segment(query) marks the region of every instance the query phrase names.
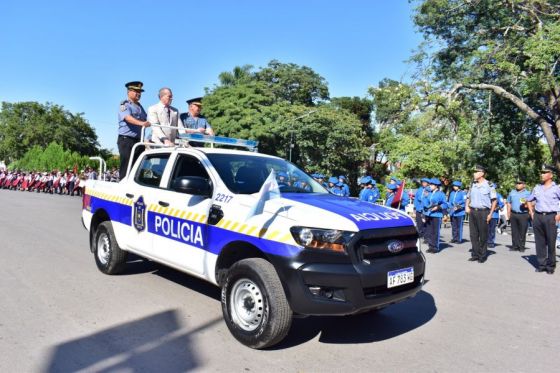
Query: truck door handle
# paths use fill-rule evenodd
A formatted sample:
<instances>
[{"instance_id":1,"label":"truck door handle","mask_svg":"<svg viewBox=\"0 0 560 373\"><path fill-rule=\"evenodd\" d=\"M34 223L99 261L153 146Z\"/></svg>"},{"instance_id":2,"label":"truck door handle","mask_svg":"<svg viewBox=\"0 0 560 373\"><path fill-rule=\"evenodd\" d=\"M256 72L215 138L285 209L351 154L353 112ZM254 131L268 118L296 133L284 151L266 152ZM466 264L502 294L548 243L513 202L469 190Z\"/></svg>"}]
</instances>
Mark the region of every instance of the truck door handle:
<instances>
[{"instance_id":1,"label":"truck door handle","mask_svg":"<svg viewBox=\"0 0 560 373\"><path fill-rule=\"evenodd\" d=\"M127 193L126 192L126 197L131 198L131 199L135 196L133 194Z\"/></svg>"},{"instance_id":2,"label":"truck door handle","mask_svg":"<svg viewBox=\"0 0 560 373\"><path fill-rule=\"evenodd\" d=\"M158 202L160 206L164 207L168 207L169 205L169 203L168 202L160 201Z\"/></svg>"}]
</instances>

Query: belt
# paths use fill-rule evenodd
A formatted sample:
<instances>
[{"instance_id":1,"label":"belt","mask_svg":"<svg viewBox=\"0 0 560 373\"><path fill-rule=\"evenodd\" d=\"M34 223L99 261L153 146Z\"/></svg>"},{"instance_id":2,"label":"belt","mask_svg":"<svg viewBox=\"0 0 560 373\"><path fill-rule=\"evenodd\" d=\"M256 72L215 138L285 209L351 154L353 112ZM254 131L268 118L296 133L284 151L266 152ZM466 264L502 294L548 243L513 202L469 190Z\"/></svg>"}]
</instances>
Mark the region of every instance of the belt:
<instances>
[{"instance_id":1,"label":"belt","mask_svg":"<svg viewBox=\"0 0 560 373\"><path fill-rule=\"evenodd\" d=\"M535 213L542 215L554 215L552 214L556 215L558 213L554 211L552 212L543 212L535 211Z\"/></svg>"},{"instance_id":2,"label":"belt","mask_svg":"<svg viewBox=\"0 0 560 373\"><path fill-rule=\"evenodd\" d=\"M479 211L487 211L491 209L489 208L475 208L471 207L472 210Z\"/></svg>"},{"instance_id":3,"label":"belt","mask_svg":"<svg viewBox=\"0 0 560 373\"><path fill-rule=\"evenodd\" d=\"M123 135L119 135L119 138L127 138L135 140L139 139L137 138L139 137L134 137Z\"/></svg>"},{"instance_id":4,"label":"belt","mask_svg":"<svg viewBox=\"0 0 560 373\"><path fill-rule=\"evenodd\" d=\"M511 211L513 215L514 214L523 214L521 215L526 214L528 213L526 212L521 212Z\"/></svg>"}]
</instances>

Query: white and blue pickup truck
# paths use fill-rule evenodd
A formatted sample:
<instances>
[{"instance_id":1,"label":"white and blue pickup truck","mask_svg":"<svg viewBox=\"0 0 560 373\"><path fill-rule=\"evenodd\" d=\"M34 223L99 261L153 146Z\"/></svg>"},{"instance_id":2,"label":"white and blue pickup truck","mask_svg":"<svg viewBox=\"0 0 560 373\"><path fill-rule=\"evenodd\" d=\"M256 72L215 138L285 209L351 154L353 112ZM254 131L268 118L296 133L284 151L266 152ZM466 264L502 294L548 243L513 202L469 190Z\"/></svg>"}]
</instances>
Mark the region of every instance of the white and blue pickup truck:
<instances>
[{"instance_id":1,"label":"white and blue pickup truck","mask_svg":"<svg viewBox=\"0 0 560 373\"><path fill-rule=\"evenodd\" d=\"M286 160L254 152L212 148L175 147L145 150L119 184L88 179L83 198L82 222L89 232L90 248L100 272L113 275L124 270L129 251L220 286L223 317L234 338L252 348L264 348L280 342L287 334L294 316L319 315L350 315L379 309L414 296L424 284L425 258L420 248L417 231L411 218L401 211L331 194L304 172ZM301 182L292 185L274 180L273 187L279 190L272 199L273 190L262 192L271 174L282 172Z\"/></svg>"}]
</instances>

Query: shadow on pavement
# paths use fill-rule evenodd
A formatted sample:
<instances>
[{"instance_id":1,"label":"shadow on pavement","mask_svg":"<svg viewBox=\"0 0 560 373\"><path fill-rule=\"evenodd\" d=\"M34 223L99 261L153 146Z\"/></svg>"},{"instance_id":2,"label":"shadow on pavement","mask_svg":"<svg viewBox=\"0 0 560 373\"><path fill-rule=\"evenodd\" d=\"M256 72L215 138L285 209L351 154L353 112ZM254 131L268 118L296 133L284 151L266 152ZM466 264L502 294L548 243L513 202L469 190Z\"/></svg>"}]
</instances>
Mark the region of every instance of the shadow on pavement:
<instances>
[{"instance_id":1,"label":"shadow on pavement","mask_svg":"<svg viewBox=\"0 0 560 373\"><path fill-rule=\"evenodd\" d=\"M437 309L434 298L428 292L420 291L415 297L404 302L393 305L379 311L366 313L360 315L340 317L312 317L300 319L294 319L291 329L286 339L272 349L282 349L296 346L306 342L319 335L319 341L325 343L341 344L350 343L366 343L377 342L393 338L411 331L427 323L435 316Z\"/></svg>"},{"instance_id":2,"label":"shadow on pavement","mask_svg":"<svg viewBox=\"0 0 560 373\"><path fill-rule=\"evenodd\" d=\"M118 275L122 276L133 275L151 272L155 271L158 268L156 263L144 258L132 253L128 253L126 265L123 272Z\"/></svg>"},{"instance_id":3,"label":"shadow on pavement","mask_svg":"<svg viewBox=\"0 0 560 373\"><path fill-rule=\"evenodd\" d=\"M538 268L538 264L537 257L536 255L524 255L521 257L525 260L535 268L535 269Z\"/></svg>"},{"instance_id":4,"label":"shadow on pavement","mask_svg":"<svg viewBox=\"0 0 560 373\"><path fill-rule=\"evenodd\" d=\"M193 290L210 298L212 298L220 302L221 301L220 288L206 281L162 265L155 264L155 270L152 274L159 276L182 286Z\"/></svg>"},{"instance_id":5,"label":"shadow on pavement","mask_svg":"<svg viewBox=\"0 0 560 373\"><path fill-rule=\"evenodd\" d=\"M177 332L182 327L175 310L169 310L103 330L97 333L66 342L54 347L45 372L72 372L80 370L91 372L137 371L182 372L201 367L192 347L191 335L221 322L221 318L211 320L205 324L193 330L186 332Z\"/></svg>"}]
</instances>

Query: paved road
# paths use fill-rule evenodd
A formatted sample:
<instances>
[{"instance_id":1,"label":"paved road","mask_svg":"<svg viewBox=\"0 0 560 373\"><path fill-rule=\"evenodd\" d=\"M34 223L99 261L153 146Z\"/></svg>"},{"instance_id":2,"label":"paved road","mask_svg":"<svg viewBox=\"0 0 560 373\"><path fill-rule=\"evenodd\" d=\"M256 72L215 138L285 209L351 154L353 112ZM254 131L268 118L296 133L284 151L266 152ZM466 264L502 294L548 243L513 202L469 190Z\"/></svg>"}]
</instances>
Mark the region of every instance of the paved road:
<instances>
[{"instance_id":1,"label":"paved road","mask_svg":"<svg viewBox=\"0 0 560 373\"><path fill-rule=\"evenodd\" d=\"M511 236L498 236L499 245L485 264L467 262L469 245L449 246L440 254L428 256L426 287L415 298L384 310L376 314L342 318L318 317L296 320L287 339L271 350L257 351L246 348L231 337L222 319L218 289L182 273L133 257L125 275L107 276L99 273L88 249L88 237L80 222L81 200L77 198L0 190L0 372L130 372L153 371L157 372L206 371L241 372L440 371L477 372L558 370L560 347L560 273L553 275L533 273L534 249L523 254L508 252L505 246ZM449 230L444 228L444 240L449 238ZM531 239L528 246L535 248Z\"/></svg>"}]
</instances>

